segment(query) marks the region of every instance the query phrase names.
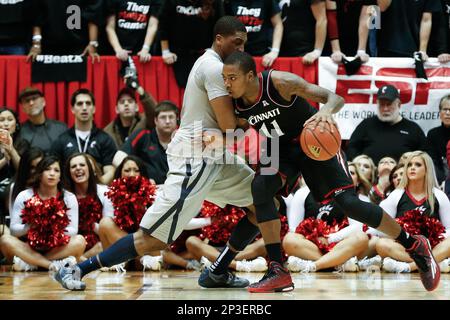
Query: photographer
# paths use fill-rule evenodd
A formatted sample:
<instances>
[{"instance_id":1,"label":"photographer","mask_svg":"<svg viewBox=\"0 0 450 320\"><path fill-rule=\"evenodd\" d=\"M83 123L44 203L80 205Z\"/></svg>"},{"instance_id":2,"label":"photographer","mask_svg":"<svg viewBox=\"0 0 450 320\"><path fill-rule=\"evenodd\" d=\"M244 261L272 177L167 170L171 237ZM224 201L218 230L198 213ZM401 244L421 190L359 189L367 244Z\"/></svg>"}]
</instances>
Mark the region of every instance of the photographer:
<instances>
[{"instance_id":1,"label":"photographer","mask_svg":"<svg viewBox=\"0 0 450 320\"><path fill-rule=\"evenodd\" d=\"M118 116L103 129L114 141L117 147L120 148L131 134L138 129L150 129L154 127L154 112L156 103L153 97L145 91L143 87L138 82L136 70L132 61L129 57L128 67L125 68L124 80L126 87L120 90L118 95L115 109ZM138 93L140 102L141 102L144 108L144 113L138 113L139 108L135 96L136 91Z\"/></svg>"}]
</instances>

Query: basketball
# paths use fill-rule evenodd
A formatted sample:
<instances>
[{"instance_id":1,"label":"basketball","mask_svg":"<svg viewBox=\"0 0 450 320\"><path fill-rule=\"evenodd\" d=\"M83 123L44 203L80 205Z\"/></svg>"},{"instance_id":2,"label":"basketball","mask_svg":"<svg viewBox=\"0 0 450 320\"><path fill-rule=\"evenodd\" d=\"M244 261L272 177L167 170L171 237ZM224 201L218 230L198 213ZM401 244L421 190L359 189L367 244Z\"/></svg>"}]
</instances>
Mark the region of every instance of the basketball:
<instances>
[{"instance_id":1,"label":"basketball","mask_svg":"<svg viewBox=\"0 0 450 320\"><path fill-rule=\"evenodd\" d=\"M307 156L314 160L323 161L331 159L339 151L341 144L341 137L339 131L336 126L332 125L333 131L332 133L329 127L325 125L325 129L322 133L319 126L313 129L310 126L304 127L300 136L300 144L303 151Z\"/></svg>"}]
</instances>

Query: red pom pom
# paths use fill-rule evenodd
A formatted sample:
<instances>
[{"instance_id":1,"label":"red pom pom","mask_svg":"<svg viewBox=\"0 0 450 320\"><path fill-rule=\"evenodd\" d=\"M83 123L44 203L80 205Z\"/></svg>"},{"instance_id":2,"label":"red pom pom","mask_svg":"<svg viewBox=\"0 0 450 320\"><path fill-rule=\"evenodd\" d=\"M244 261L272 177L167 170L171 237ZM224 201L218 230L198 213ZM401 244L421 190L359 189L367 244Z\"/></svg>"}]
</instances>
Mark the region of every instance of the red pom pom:
<instances>
[{"instance_id":1,"label":"red pom pom","mask_svg":"<svg viewBox=\"0 0 450 320\"><path fill-rule=\"evenodd\" d=\"M101 220L102 216L102 205L98 199L91 196L86 196L88 197L78 199L79 209L79 234L83 235L87 243L86 250L88 250L94 246L100 240L98 236L94 231L95 223L97 223Z\"/></svg>"},{"instance_id":2,"label":"red pom pom","mask_svg":"<svg viewBox=\"0 0 450 320\"><path fill-rule=\"evenodd\" d=\"M396 219L403 229L410 234L415 235L422 235L426 237L430 242L431 247L433 247L440 243L444 238L445 228L439 220L433 217L430 217L427 215L422 214L419 210L416 209L405 212L403 216Z\"/></svg>"},{"instance_id":3,"label":"red pom pom","mask_svg":"<svg viewBox=\"0 0 450 320\"><path fill-rule=\"evenodd\" d=\"M200 214L201 217L211 217L213 222L212 224L203 228L199 236L202 239L208 238L212 242L216 244L221 244L227 242L230 236L232 231L238 222L242 217L246 215L245 211L242 209L234 206L228 205L223 209L207 201L204 201Z\"/></svg>"},{"instance_id":4,"label":"red pom pom","mask_svg":"<svg viewBox=\"0 0 450 320\"><path fill-rule=\"evenodd\" d=\"M119 228L129 233L137 231L139 227L140 222L148 207L154 202L156 189L156 185L146 178L141 176L130 177L115 179L111 184L108 191L105 194L111 201L113 205L115 218L114 221Z\"/></svg>"},{"instance_id":5,"label":"red pom pom","mask_svg":"<svg viewBox=\"0 0 450 320\"><path fill-rule=\"evenodd\" d=\"M27 234L28 243L33 249L46 251L59 246L67 244L70 240L70 236L65 234L66 228L69 224L70 220L67 215L67 208L63 199L59 199L59 195L43 201L35 191L34 194L29 200L25 201L21 217L24 224L28 224L30 228Z\"/></svg>"}]
</instances>

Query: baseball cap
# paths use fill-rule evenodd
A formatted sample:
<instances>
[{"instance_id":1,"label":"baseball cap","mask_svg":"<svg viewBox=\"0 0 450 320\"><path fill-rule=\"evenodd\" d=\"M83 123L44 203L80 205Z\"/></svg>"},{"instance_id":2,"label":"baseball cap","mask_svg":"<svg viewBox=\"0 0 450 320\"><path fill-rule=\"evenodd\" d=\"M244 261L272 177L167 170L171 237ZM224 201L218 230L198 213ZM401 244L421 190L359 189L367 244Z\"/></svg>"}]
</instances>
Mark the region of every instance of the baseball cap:
<instances>
[{"instance_id":1,"label":"baseball cap","mask_svg":"<svg viewBox=\"0 0 450 320\"><path fill-rule=\"evenodd\" d=\"M381 87L380 87L377 94L377 99L385 99L390 101L394 101L395 99L399 98L399 93L397 89L394 86L390 85L385 85Z\"/></svg>"},{"instance_id":2,"label":"baseball cap","mask_svg":"<svg viewBox=\"0 0 450 320\"><path fill-rule=\"evenodd\" d=\"M123 87L119 92L117 98L117 102L119 101L122 95L126 94L133 98L136 102L135 90L132 89L127 87Z\"/></svg>"},{"instance_id":3,"label":"baseball cap","mask_svg":"<svg viewBox=\"0 0 450 320\"><path fill-rule=\"evenodd\" d=\"M18 101L21 102L23 98L33 95L38 94L42 97L44 96L42 92L38 89L33 87L26 87L19 93L18 97Z\"/></svg>"}]
</instances>

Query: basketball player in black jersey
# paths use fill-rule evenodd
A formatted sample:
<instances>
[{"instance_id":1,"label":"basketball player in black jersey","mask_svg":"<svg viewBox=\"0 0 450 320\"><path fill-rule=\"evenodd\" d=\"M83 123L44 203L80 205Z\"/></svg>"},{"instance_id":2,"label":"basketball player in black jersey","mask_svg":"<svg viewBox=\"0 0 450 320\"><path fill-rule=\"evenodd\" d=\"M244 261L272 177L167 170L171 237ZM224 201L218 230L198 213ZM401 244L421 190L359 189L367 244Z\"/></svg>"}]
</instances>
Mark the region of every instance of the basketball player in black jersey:
<instances>
[{"instance_id":1,"label":"basketball player in black jersey","mask_svg":"<svg viewBox=\"0 0 450 320\"><path fill-rule=\"evenodd\" d=\"M283 267L280 240L280 224L275 203L273 199L275 195L292 177L296 177L301 172L314 197L318 202L332 197L349 217L379 230L395 239L405 247L419 269L422 283L429 292L437 287L440 279L440 269L432 254L430 245L427 239L421 236L410 236L385 212L378 206L360 200L354 189L345 158L340 152L328 161L316 161L307 157L300 147L298 138L304 126L320 127L322 131L331 124L335 124L332 114L337 112L344 106L344 100L330 91L309 83L295 74L278 71L265 71L257 76L255 62L251 56L242 52L235 52L224 61L223 76L227 90L234 100L237 117L245 120L269 139L276 135L279 140L279 167L274 175L256 174L252 184L252 192L259 227L265 242L270 261L268 271L260 281L247 287L250 292L265 292L288 291L293 289L293 283L288 270ZM306 100L306 99L324 104L318 112Z\"/></svg>"}]
</instances>

